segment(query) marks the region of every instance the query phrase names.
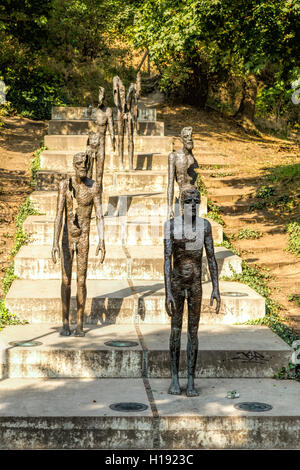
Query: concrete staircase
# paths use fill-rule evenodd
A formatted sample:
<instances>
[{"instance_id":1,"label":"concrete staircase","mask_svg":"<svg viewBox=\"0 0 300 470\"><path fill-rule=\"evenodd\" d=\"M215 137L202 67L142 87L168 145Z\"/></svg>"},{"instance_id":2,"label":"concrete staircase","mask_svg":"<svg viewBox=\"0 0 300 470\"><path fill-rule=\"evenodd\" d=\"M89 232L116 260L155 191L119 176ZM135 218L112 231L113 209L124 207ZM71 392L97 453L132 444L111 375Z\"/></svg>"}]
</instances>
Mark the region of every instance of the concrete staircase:
<instances>
[{"instance_id":1,"label":"concrete staircase","mask_svg":"<svg viewBox=\"0 0 300 470\"><path fill-rule=\"evenodd\" d=\"M48 131L58 133L45 138L46 149L41 156L41 168L37 176L37 188L30 198L43 215L28 217L24 227L31 236L30 244L22 247L15 259L15 279L6 298L6 306L29 324L7 327L0 334L1 359L0 372L0 448L148 448L298 448L300 429L299 384L294 382L278 382L271 378L290 361L291 349L266 327L236 324L263 317L265 313L265 300L246 285L220 280L221 312L217 317L210 305L211 286L206 256L203 260L203 296L197 371L197 386L200 390L200 397L169 396L169 355L168 348L170 321L164 310L163 262L163 227L166 211L167 155L172 149L172 138L163 135L163 126L154 121L146 128L140 125L135 141L134 171L118 171L117 157L112 152L108 140L104 182L105 228L107 252L104 264L100 266L95 254L97 238L94 218L91 223L90 248L85 319L86 337L80 338L58 336L61 320L60 293L60 267L53 264L50 257L56 201L56 187L60 178L72 173L72 157L75 152L86 149L86 129L94 124L88 120L85 108L54 108ZM220 276L232 276L232 269L241 272L241 259L223 247L215 246ZM237 401L264 401L274 406L270 412L249 413L233 408ZM138 402L147 405L146 411L113 411L108 405L120 402ZM182 336L181 378L186 377L186 326ZM215 244L220 244L223 238L222 227L211 220ZM203 167L220 163L221 156L214 157L207 152L203 156ZM72 282L71 319L75 319L76 303L76 282ZM114 347L106 343L112 340L133 341L130 347ZM240 391L240 400L225 399L228 390ZM11 344L20 341L37 341L37 345L31 347ZM207 215L206 198L202 198L201 215Z\"/></svg>"}]
</instances>

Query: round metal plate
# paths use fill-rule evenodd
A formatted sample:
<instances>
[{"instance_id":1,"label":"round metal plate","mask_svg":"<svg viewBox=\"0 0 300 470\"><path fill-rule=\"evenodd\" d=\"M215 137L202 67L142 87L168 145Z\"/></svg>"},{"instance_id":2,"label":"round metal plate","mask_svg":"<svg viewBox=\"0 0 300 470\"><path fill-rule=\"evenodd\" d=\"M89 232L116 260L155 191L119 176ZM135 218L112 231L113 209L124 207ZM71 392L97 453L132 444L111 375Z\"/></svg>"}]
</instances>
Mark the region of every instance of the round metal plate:
<instances>
[{"instance_id":1,"label":"round metal plate","mask_svg":"<svg viewBox=\"0 0 300 470\"><path fill-rule=\"evenodd\" d=\"M133 341L128 341L114 340L110 340L112 341L105 342L105 345L112 347L133 347L138 346L138 343Z\"/></svg>"},{"instance_id":2,"label":"round metal plate","mask_svg":"<svg viewBox=\"0 0 300 470\"><path fill-rule=\"evenodd\" d=\"M250 412L263 412L270 411L273 407L270 405L265 403L257 402L242 402L235 405L233 406L237 409Z\"/></svg>"},{"instance_id":3,"label":"round metal plate","mask_svg":"<svg viewBox=\"0 0 300 470\"><path fill-rule=\"evenodd\" d=\"M149 407L146 405L141 403L131 402L121 402L119 403L113 404L109 406L112 410L120 412L137 412L144 411Z\"/></svg>"},{"instance_id":4,"label":"round metal plate","mask_svg":"<svg viewBox=\"0 0 300 470\"><path fill-rule=\"evenodd\" d=\"M237 292L231 291L233 292L221 292L221 296L238 297L244 297L249 295L247 293Z\"/></svg>"},{"instance_id":5,"label":"round metal plate","mask_svg":"<svg viewBox=\"0 0 300 470\"><path fill-rule=\"evenodd\" d=\"M13 346L22 347L32 347L42 345L42 343L37 341L33 341L27 340L29 341L24 340L26 341L20 341L12 342L8 343Z\"/></svg>"}]
</instances>

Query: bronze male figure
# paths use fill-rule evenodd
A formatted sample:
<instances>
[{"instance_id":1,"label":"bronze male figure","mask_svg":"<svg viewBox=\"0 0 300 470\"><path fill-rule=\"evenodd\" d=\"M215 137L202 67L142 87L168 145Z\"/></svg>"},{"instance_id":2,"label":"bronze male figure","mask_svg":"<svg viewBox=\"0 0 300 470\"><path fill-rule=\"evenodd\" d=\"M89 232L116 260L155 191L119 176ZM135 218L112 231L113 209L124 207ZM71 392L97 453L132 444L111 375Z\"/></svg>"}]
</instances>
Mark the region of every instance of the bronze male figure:
<instances>
[{"instance_id":1,"label":"bronze male figure","mask_svg":"<svg viewBox=\"0 0 300 470\"><path fill-rule=\"evenodd\" d=\"M84 336L83 321L87 292L86 287L86 281L88 261L90 224L92 209L95 208L96 221L99 238L99 242L96 251L96 257L101 251L100 263L103 263L105 255L104 230L104 224L102 210L100 184L87 177L88 157L86 153L81 152L74 155L73 164L75 175L60 182L58 192L56 217L54 227L54 238L52 252L52 257L54 264L61 257L62 280L61 287L62 311L63 328L60 334L64 336L71 336L69 321L73 256L76 252L77 270L77 305L76 328L72 333L76 336ZM62 248L62 258L60 254L59 241L63 223Z\"/></svg>"},{"instance_id":2,"label":"bronze male figure","mask_svg":"<svg viewBox=\"0 0 300 470\"><path fill-rule=\"evenodd\" d=\"M194 386L195 371L198 351L198 329L200 317L202 294L202 266L203 246L204 244L213 288L210 305L216 300L216 313L219 314L220 304L220 298L218 278L218 269L214 253L212 233L210 222L197 216L200 203L200 192L194 188L184 189L181 193L181 199L182 215L166 221L164 229L164 269L166 300L165 304L166 312L171 318L170 352L171 370L171 384L168 393L177 395L181 393L178 374L179 368L181 335L183 314L185 299L187 299L188 311L188 337L187 350L188 378L186 395L190 397L199 395Z\"/></svg>"},{"instance_id":3,"label":"bronze male figure","mask_svg":"<svg viewBox=\"0 0 300 470\"><path fill-rule=\"evenodd\" d=\"M107 127L109 131L113 151L115 151L115 140L112 109L109 107L105 107L103 103L105 96L105 89L100 86L99 89L98 105L95 111L96 132L98 135L98 149L96 153L96 180L100 187L100 191L102 195L103 174L105 155L105 139Z\"/></svg>"},{"instance_id":4,"label":"bronze male figure","mask_svg":"<svg viewBox=\"0 0 300 470\"><path fill-rule=\"evenodd\" d=\"M183 188L190 188L195 186L197 179L197 175L196 170L199 166L192 152L193 146L192 127L184 127L181 132L181 139L183 144L183 148L177 151L170 153L168 159L168 187L167 191L168 209L168 218L174 218L174 212L173 203L174 201L174 183L176 179L179 186L179 198Z\"/></svg>"},{"instance_id":5,"label":"bronze male figure","mask_svg":"<svg viewBox=\"0 0 300 470\"><path fill-rule=\"evenodd\" d=\"M124 170L124 122L126 110L126 99L125 88L121 80L117 75L113 79L113 94L114 102L117 108L117 116L118 138L118 150L120 169Z\"/></svg>"}]
</instances>

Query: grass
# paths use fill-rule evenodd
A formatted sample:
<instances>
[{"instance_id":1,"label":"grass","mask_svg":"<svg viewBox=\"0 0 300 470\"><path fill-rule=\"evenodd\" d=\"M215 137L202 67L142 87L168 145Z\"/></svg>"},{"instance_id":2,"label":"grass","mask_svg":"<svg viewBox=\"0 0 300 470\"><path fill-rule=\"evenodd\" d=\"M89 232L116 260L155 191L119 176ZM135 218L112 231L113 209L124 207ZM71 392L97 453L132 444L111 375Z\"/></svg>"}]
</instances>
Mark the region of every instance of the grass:
<instances>
[{"instance_id":1,"label":"grass","mask_svg":"<svg viewBox=\"0 0 300 470\"><path fill-rule=\"evenodd\" d=\"M33 155L34 157L32 161L31 162L30 168L31 172L31 181L30 183L31 187L35 188L36 186L36 175L38 170L40 170L40 156L43 151L47 149L47 148L42 141L40 148L36 150L34 154Z\"/></svg>"},{"instance_id":2,"label":"grass","mask_svg":"<svg viewBox=\"0 0 300 470\"><path fill-rule=\"evenodd\" d=\"M39 213L32 204L28 197L25 202L20 207L16 219L16 224L17 230L14 236L15 242L13 249L12 247L11 256L14 258L22 246L26 244L30 241L30 237L23 229L24 222L29 215L39 215ZM5 305L5 301L3 297L0 300L0 329L7 325L21 323L15 315L10 312ZM10 288L13 282L17 277L14 273L14 261L12 261L6 271L1 283L4 294L6 295ZM39 168L39 161L41 152L46 148L42 145L34 154L34 158L31 163L32 181L35 182L36 172Z\"/></svg>"},{"instance_id":3,"label":"grass","mask_svg":"<svg viewBox=\"0 0 300 470\"><path fill-rule=\"evenodd\" d=\"M262 237L264 235L260 232L249 228L244 228L246 229L241 229L235 236L234 234L234 239L240 239L238 240L247 239L258 239Z\"/></svg>"},{"instance_id":4,"label":"grass","mask_svg":"<svg viewBox=\"0 0 300 470\"><path fill-rule=\"evenodd\" d=\"M287 250L292 253L299 257L300 257L300 219L294 220L296 221L291 222L287 225L288 241L288 246Z\"/></svg>"},{"instance_id":5,"label":"grass","mask_svg":"<svg viewBox=\"0 0 300 470\"><path fill-rule=\"evenodd\" d=\"M267 178L270 182L275 183L283 183L287 182L292 183L297 179L300 178L300 163L295 163L297 164L293 164L284 166L280 166L274 167L270 169L270 173L267 176Z\"/></svg>"}]
</instances>

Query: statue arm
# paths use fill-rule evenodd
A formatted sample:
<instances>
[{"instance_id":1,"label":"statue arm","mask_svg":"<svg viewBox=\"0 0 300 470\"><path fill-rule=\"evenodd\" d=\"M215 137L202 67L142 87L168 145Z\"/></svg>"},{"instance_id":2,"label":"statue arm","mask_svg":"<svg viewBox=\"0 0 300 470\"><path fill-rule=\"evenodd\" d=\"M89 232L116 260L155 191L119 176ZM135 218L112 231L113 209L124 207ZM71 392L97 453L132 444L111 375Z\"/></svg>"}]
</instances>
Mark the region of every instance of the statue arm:
<instances>
[{"instance_id":1,"label":"statue arm","mask_svg":"<svg viewBox=\"0 0 300 470\"><path fill-rule=\"evenodd\" d=\"M95 182L94 184L95 186L94 195L93 200L96 218L96 222L99 240L96 250L96 255L97 257L100 250L101 254L100 263L103 263L105 257L105 253L104 230L104 220L102 208L102 195L101 190L99 184Z\"/></svg>"},{"instance_id":2,"label":"statue arm","mask_svg":"<svg viewBox=\"0 0 300 470\"><path fill-rule=\"evenodd\" d=\"M114 130L113 117L113 113L111 108L107 108L108 127L108 128L112 145L113 149L114 152L115 150L115 137Z\"/></svg>"},{"instance_id":3,"label":"statue arm","mask_svg":"<svg viewBox=\"0 0 300 470\"><path fill-rule=\"evenodd\" d=\"M173 204L174 194L174 190L175 170L175 152L174 154L173 152L169 154L168 161L168 186L167 190L168 208L168 218L173 218L174 216Z\"/></svg>"},{"instance_id":4,"label":"statue arm","mask_svg":"<svg viewBox=\"0 0 300 470\"><path fill-rule=\"evenodd\" d=\"M171 278L172 262L173 240L172 232L173 220L166 220L164 227L164 272L165 292L166 296L165 305L166 311L169 316L172 316L173 312L174 312L176 307L174 298L172 293L171 286Z\"/></svg>"},{"instance_id":5,"label":"statue arm","mask_svg":"<svg viewBox=\"0 0 300 470\"><path fill-rule=\"evenodd\" d=\"M215 256L213 242L212 234L211 225L209 221L205 220L204 242L205 246L207 260L209 268L211 280L213 287L210 304L212 307L214 299L215 299L217 303L216 310L217 315L220 309L220 298L219 287L218 272L218 268Z\"/></svg>"},{"instance_id":6,"label":"statue arm","mask_svg":"<svg viewBox=\"0 0 300 470\"><path fill-rule=\"evenodd\" d=\"M59 240L62 227L63 219L63 214L65 205L66 189L66 182L62 180L59 184L58 191L57 202L56 215L54 223L54 233L52 253L52 259L55 264L58 258L60 257Z\"/></svg>"}]
</instances>

